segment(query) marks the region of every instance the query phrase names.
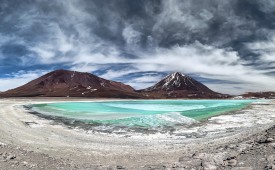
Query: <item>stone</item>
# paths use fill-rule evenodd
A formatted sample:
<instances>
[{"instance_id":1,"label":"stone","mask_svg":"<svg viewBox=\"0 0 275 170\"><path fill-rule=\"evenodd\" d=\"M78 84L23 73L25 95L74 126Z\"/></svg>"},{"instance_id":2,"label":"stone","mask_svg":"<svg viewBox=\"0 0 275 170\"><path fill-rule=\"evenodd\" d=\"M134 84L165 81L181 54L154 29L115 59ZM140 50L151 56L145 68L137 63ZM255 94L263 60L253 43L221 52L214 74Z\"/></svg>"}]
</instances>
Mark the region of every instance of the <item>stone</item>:
<instances>
[{"instance_id":1,"label":"stone","mask_svg":"<svg viewBox=\"0 0 275 170\"><path fill-rule=\"evenodd\" d=\"M271 165L268 165L264 168L268 170L271 169L271 170L275 169L275 165L273 164L269 164Z\"/></svg>"},{"instance_id":2,"label":"stone","mask_svg":"<svg viewBox=\"0 0 275 170\"><path fill-rule=\"evenodd\" d=\"M227 146L229 149L235 149L236 147L236 145L231 144Z\"/></svg>"},{"instance_id":3,"label":"stone","mask_svg":"<svg viewBox=\"0 0 275 170\"><path fill-rule=\"evenodd\" d=\"M268 137L266 141L269 142L273 142L275 140L273 138L269 137L269 139Z\"/></svg>"},{"instance_id":4,"label":"stone","mask_svg":"<svg viewBox=\"0 0 275 170\"><path fill-rule=\"evenodd\" d=\"M207 154L205 153L194 153L192 156L192 158L196 159L200 159L207 156ZM186 157L182 157L185 158L186 160ZM180 162L181 162L181 161L180 160Z\"/></svg>"},{"instance_id":5,"label":"stone","mask_svg":"<svg viewBox=\"0 0 275 170\"><path fill-rule=\"evenodd\" d=\"M115 168L120 169L125 169L125 167L119 165Z\"/></svg>"},{"instance_id":6,"label":"stone","mask_svg":"<svg viewBox=\"0 0 275 170\"><path fill-rule=\"evenodd\" d=\"M177 163L173 163L172 166L172 168L176 169L174 168L180 168L181 167L179 163L175 162Z\"/></svg>"},{"instance_id":7,"label":"stone","mask_svg":"<svg viewBox=\"0 0 275 170\"><path fill-rule=\"evenodd\" d=\"M229 166L233 166L237 165L237 160L233 159L229 160L228 159L228 164Z\"/></svg>"},{"instance_id":8,"label":"stone","mask_svg":"<svg viewBox=\"0 0 275 170\"><path fill-rule=\"evenodd\" d=\"M1 142L0 141L0 145L1 147L6 146L6 144Z\"/></svg>"},{"instance_id":9,"label":"stone","mask_svg":"<svg viewBox=\"0 0 275 170\"><path fill-rule=\"evenodd\" d=\"M28 165L30 166L28 167L32 168L36 166L35 164Z\"/></svg>"},{"instance_id":10,"label":"stone","mask_svg":"<svg viewBox=\"0 0 275 170\"><path fill-rule=\"evenodd\" d=\"M223 161L223 165L226 166L236 166L237 165L237 161L235 157L229 157L231 158L227 158L227 159Z\"/></svg>"},{"instance_id":11,"label":"stone","mask_svg":"<svg viewBox=\"0 0 275 170\"><path fill-rule=\"evenodd\" d=\"M267 143L267 137L265 136L259 136L258 138L257 136L256 142L259 144Z\"/></svg>"},{"instance_id":12,"label":"stone","mask_svg":"<svg viewBox=\"0 0 275 170\"><path fill-rule=\"evenodd\" d=\"M22 162L23 166L27 166L28 164L28 162L24 161Z\"/></svg>"},{"instance_id":13,"label":"stone","mask_svg":"<svg viewBox=\"0 0 275 170\"><path fill-rule=\"evenodd\" d=\"M16 156L14 155L10 155L5 158L8 160L12 160L16 158Z\"/></svg>"}]
</instances>

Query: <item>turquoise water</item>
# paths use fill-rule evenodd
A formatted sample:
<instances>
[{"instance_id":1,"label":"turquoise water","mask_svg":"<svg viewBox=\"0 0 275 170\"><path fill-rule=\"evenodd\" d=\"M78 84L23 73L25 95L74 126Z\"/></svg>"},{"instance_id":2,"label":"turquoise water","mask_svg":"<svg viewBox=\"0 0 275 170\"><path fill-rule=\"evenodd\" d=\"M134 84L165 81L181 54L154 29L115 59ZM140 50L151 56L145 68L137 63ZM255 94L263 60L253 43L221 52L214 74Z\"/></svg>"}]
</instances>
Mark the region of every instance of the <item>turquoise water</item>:
<instances>
[{"instance_id":1,"label":"turquoise water","mask_svg":"<svg viewBox=\"0 0 275 170\"><path fill-rule=\"evenodd\" d=\"M46 115L62 117L73 119L96 125L130 126L147 127L169 126L180 125L187 125L203 119L230 111L241 109L254 101L255 100L138 100L132 101L117 101L95 102L68 102L62 103L40 104L32 105L32 110Z\"/></svg>"}]
</instances>

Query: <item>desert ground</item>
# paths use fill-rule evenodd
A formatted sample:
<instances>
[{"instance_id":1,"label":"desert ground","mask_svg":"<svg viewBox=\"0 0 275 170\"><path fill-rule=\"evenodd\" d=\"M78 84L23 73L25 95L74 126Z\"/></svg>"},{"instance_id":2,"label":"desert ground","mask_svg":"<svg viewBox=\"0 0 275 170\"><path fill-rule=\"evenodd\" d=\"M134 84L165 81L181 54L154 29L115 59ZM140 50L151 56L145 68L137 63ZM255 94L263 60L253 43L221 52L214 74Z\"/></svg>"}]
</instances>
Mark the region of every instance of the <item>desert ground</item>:
<instances>
[{"instance_id":1,"label":"desert ground","mask_svg":"<svg viewBox=\"0 0 275 170\"><path fill-rule=\"evenodd\" d=\"M183 127L178 129L172 133L167 132L163 133L103 133L95 132L76 127L70 127L54 120L46 119L30 113L23 105L42 103L69 101L98 101L98 99L42 98L10 98L8 99L0 99L0 169L13 169L17 170L32 169L148 169L240 169L245 170L253 169L257 170L262 169L275 169L275 101L271 100L267 101L257 102L241 110L213 117L201 122L187 127Z\"/></svg>"}]
</instances>

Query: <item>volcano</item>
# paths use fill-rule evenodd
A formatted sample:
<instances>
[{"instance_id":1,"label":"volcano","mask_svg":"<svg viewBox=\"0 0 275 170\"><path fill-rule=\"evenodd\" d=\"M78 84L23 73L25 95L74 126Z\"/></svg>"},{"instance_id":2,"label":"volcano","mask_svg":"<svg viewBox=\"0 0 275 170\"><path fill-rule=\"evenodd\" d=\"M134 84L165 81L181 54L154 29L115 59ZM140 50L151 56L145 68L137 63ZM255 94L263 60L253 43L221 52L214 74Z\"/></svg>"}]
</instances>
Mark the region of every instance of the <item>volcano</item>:
<instances>
[{"instance_id":1,"label":"volcano","mask_svg":"<svg viewBox=\"0 0 275 170\"><path fill-rule=\"evenodd\" d=\"M136 93L132 87L119 82L112 81L101 78L89 73L84 73L75 71L63 70L56 70L34 80L24 85L14 89L1 93L1 96L8 97L61 97L95 97L118 98L142 98L141 94Z\"/></svg>"},{"instance_id":2,"label":"volcano","mask_svg":"<svg viewBox=\"0 0 275 170\"><path fill-rule=\"evenodd\" d=\"M213 91L206 86L192 78L179 72L175 72L170 74L160 81L154 85L148 88L141 90L137 91L141 93L142 93L146 96L150 97L163 98L224 98L227 96Z\"/></svg>"},{"instance_id":3,"label":"volcano","mask_svg":"<svg viewBox=\"0 0 275 170\"><path fill-rule=\"evenodd\" d=\"M40 77L20 87L0 93L0 97L82 97L105 98L134 98L153 99L186 98L225 98L230 97L213 91L206 86L190 77L181 73L177 72L170 74L153 86L142 90L136 90L130 86L119 82L104 79L90 73L86 73L66 70L56 70Z\"/></svg>"}]
</instances>

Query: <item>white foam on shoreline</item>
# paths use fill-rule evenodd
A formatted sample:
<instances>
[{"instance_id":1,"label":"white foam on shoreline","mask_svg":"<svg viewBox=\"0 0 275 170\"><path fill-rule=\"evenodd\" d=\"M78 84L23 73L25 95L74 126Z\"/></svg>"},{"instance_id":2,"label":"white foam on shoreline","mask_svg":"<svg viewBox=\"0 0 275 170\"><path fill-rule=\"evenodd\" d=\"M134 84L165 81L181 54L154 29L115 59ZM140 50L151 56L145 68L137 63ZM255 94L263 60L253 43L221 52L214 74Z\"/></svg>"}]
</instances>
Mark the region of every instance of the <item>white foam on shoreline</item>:
<instances>
[{"instance_id":1,"label":"white foam on shoreline","mask_svg":"<svg viewBox=\"0 0 275 170\"><path fill-rule=\"evenodd\" d=\"M191 118L183 116L180 112L172 112L156 114L147 114L121 113L111 113L109 109L107 113L96 111L93 113L79 112L79 114L66 114L72 112L61 109L57 108L51 108L51 106L47 106L47 108L45 109L37 107L33 107L32 110L41 113L45 115L58 116L60 121L62 119L61 117L88 122L94 125L101 125L93 129L97 130L96 129L104 131L111 131L113 127L112 126L118 126L131 127L150 127L157 131L163 131L163 128L156 130L158 126L159 127L169 126L170 127L177 125L188 126L197 123L197 121ZM137 109L142 108L142 110L158 111L161 110L186 110L201 109L206 107L199 104L193 103L193 105L177 105L169 104L165 106L159 104L149 103L149 105L141 103L133 103L129 101L124 104L113 102L105 102L104 105L111 106L117 108L132 108ZM212 101L209 108L216 107L232 105L238 105L238 101L232 101L228 103L228 101L222 101L214 103ZM75 125L73 120L71 125ZM176 127L180 129L184 129L184 127L180 128ZM76 121L77 125L80 122ZM169 127L168 131L172 129ZM109 124L111 127L108 127Z\"/></svg>"},{"instance_id":2,"label":"white foam on shoreline","mask_svg":"<svg viewBox=\"0 0 275 170\"><path fill-rule=\"evenodd\" d=\"M220 115L210 118L206 121L200 124L200 123L190 127L179 127L172 133L166 133L144 134L135 134L133 133L131 137L137 139L141 139L143 138L164 140L167 139L172 139L181 140L187 138L209 138L207 137L215 138L219 136L224 136L237 133L255 128L262 128L272 126L275 122L275 111L274 102L270 105L262 105L262 102L257 102L252 105L252 109L246 109L242 110L230 115ZM265 104L269 104L266 101Z\"/></svg>"},{"instance_id":3,"label":"white foam on shoreline","mask_svg":"<svg viewBox=\"0 0 275 170\"><path fill-rule=\"evenodd\" d=\"M202 123L195 123L195 125L187 126L177 126L175 130L171 133L164 132L150 133L142 133L130 132L124 131L120 129L117 130L118 133L109 133L91 132L93 131L88 132L83 130L76 130L80 133L85 132L86 135L90 135L92 136L96 134L106 136L118 138L122 138L142 140L152 140L156 141L161 140L179 140L186 139L187 142L189 138L193 139L202 138L207 138L209 137L214 138L220 136L224 136L239 132L248 128L253 128L261 126L267 126L274 123L275 117L275 110L274 106L275 102L270 103L265 101L265 106L261 103L254 103L251 109L242 110L235 113L231 115L221 115L210 118L206 121ZM45 103L45 101L41 102L30 102L31 104L36 103ZM49 102L55 103L55 101L51 101ZM23 104L27 104L24 101ZM105 127L107 129L111 127Z\"/></svg>"}]
</instances>

